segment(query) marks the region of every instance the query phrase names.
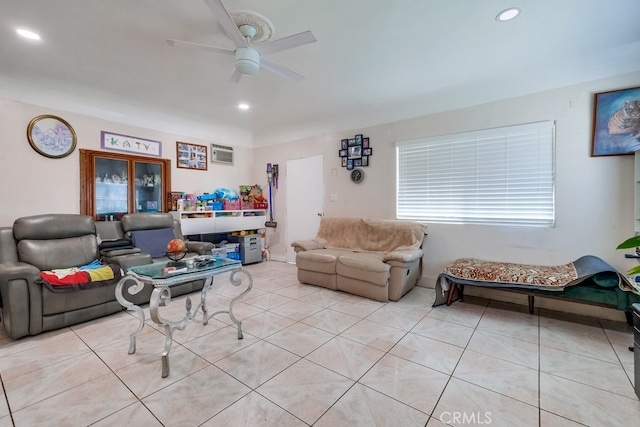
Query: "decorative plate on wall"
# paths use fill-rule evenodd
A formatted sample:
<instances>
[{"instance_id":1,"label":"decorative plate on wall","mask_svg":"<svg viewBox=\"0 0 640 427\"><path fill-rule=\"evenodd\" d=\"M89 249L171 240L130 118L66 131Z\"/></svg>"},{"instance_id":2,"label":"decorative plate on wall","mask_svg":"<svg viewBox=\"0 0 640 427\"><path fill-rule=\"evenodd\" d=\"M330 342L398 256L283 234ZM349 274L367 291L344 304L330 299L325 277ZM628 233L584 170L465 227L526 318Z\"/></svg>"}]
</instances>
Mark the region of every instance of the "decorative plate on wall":
<instances>
[{"instance_id":1,"label":"decorative plate on wall","mask_svg":"<svg viewBox=\"0 0 640 427\"><path fill-rule=\"evenodd\" d=\"M51 115L42 115L33 119L29 124L27 130L27 137L30 144L33 149L42 155L51 158L62 158L72 153L76 146L77 139L75 132L68 122L59 117Z\"/></svg>"}]
</instances>

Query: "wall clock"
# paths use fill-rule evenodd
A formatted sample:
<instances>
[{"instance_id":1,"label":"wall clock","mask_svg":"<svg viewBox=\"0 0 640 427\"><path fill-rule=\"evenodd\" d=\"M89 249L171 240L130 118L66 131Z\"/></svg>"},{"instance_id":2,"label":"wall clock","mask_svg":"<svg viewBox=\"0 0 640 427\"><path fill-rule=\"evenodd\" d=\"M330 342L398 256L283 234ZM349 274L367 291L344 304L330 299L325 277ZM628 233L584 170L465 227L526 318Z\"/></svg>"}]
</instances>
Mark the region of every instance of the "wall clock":
<instances>
[{"instance_id":1,"label":"wall clock","mask_svg":"<svg viewBox=\"0 0 640 427\"><path fill-rule=\"evenodd\" d=\"M351 179L354 183L361 183L364 178L364 171L361 169L356 168L352 170L350 175Z\"/></svg>"}]
</instances>

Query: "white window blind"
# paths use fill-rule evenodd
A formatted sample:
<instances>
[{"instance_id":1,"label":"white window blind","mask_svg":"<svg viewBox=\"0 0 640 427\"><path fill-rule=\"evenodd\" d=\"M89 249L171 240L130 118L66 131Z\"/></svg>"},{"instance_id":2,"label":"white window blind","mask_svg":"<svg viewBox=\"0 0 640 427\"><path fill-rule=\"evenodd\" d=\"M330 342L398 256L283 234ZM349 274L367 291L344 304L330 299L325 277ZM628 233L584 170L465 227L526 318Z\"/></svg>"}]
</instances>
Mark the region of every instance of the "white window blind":
<instances>
[{"instance_id":1,"label":"white window blind","mask_svg":"<svg viewBox=\"0 0 640 427\"><path fill-rule=\"evenodd\" d=\"M554 122L548 121L423 139L396 143L397 159L397 218L436 222L511 224L517 225L554 226Z\"/></svg>"}]
</instances>

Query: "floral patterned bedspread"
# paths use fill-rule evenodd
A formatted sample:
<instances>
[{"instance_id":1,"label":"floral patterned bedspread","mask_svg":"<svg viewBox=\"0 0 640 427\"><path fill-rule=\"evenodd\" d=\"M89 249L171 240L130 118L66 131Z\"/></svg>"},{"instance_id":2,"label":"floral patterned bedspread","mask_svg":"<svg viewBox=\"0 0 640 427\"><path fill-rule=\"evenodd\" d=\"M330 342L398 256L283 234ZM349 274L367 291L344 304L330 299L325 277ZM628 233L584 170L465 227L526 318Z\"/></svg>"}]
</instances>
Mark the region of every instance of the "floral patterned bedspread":
<instances>
[{"instance_id":1,"label":"floral patterned bedspread","mask_svg":"<svg viewBox=\"0 0 640 427\"><path fill-rule=\"evenodd\" d=\"M514 263L510 263L486 261L478 259L462 258L455 261L444 269L441 273L456 278L468 280L521 285L541 286L553 288L558 287L562 288L578 278L578 274L574 263L555 266L540 266Z\"/></svg>"}]
</instances>

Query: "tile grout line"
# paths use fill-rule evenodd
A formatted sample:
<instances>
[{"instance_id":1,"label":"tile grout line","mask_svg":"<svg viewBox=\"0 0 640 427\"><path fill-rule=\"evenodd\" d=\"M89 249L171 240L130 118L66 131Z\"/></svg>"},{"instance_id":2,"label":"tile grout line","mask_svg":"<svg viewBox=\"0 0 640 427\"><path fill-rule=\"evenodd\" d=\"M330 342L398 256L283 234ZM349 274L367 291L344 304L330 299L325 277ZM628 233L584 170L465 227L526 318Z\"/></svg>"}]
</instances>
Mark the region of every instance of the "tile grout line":
<instances>
[{"instance_id":1,"label":"tile grout line","mask_svg":"<svg viewBox=\"0 0 640 427\"><path fill-rule=\"evenodd\" d=\"M5 387L4 382L4 378L3 380L2 375L0 372L0 383L2 386L2 390L4 394L4 398L6 403L8 412L8 416L11 420L12 425L15 426L15 421L13 417L13 412L10 405L7 393Z\"/></svg>"}]
</instances>

